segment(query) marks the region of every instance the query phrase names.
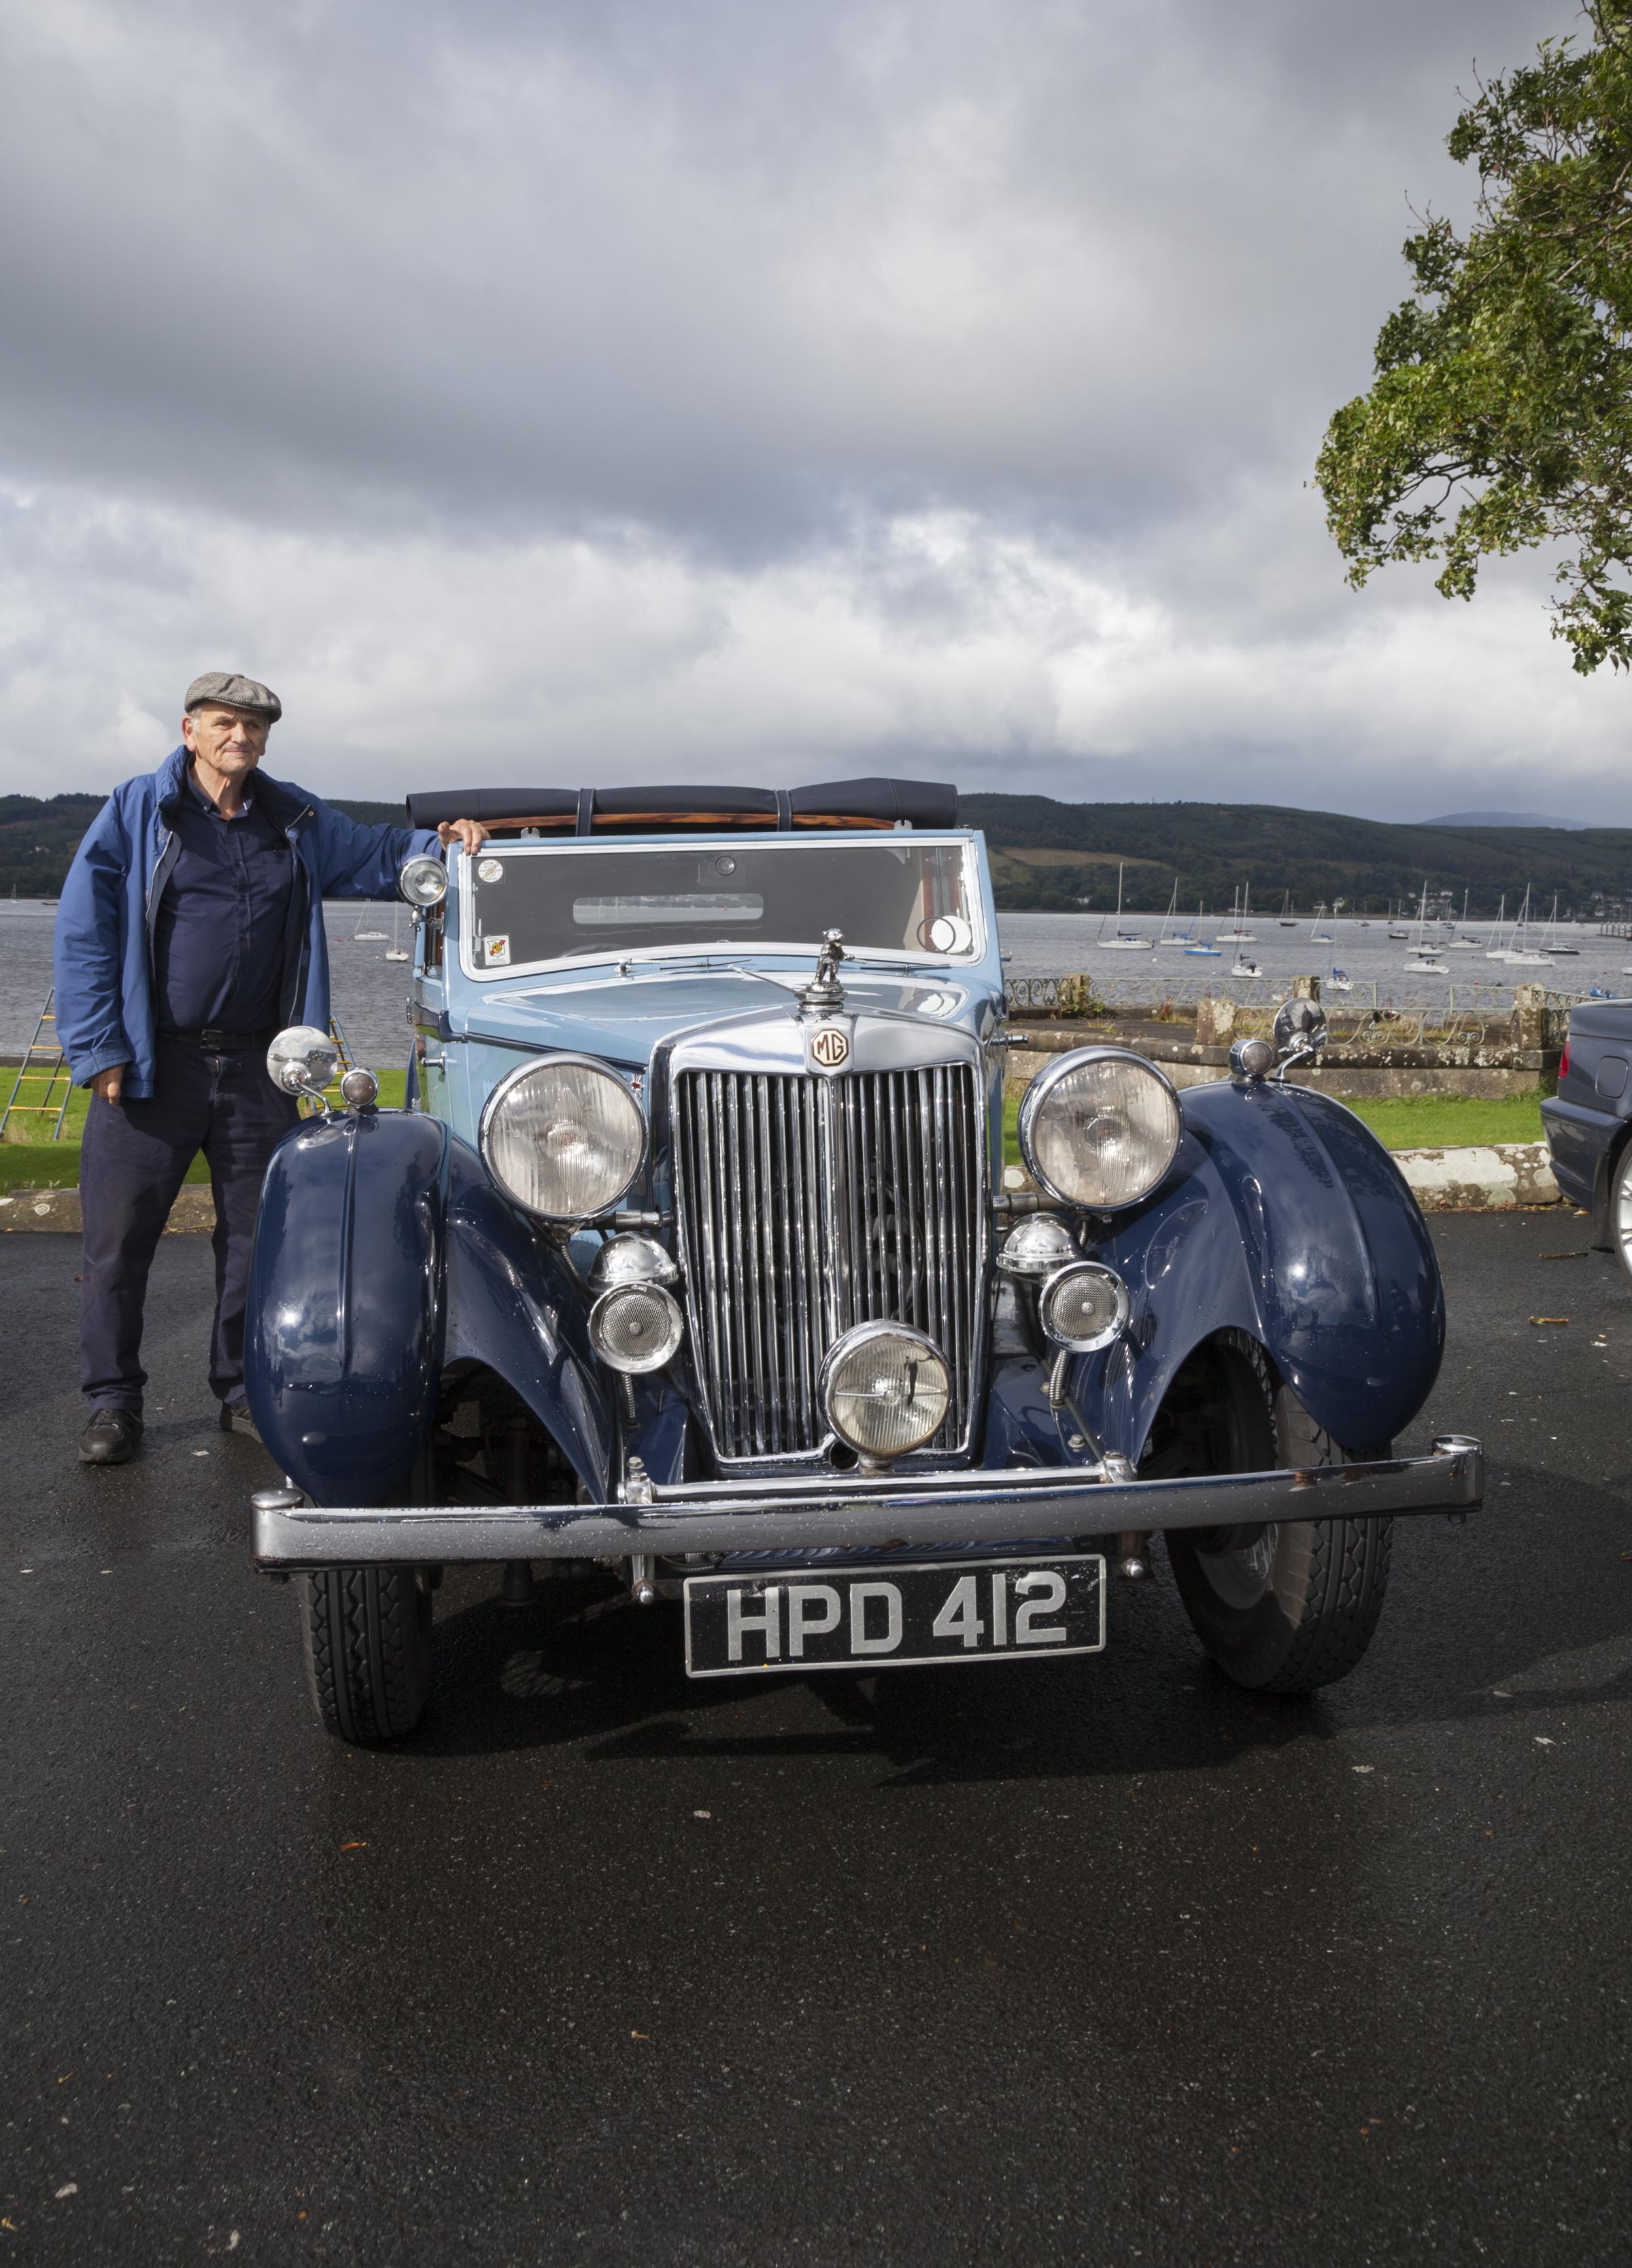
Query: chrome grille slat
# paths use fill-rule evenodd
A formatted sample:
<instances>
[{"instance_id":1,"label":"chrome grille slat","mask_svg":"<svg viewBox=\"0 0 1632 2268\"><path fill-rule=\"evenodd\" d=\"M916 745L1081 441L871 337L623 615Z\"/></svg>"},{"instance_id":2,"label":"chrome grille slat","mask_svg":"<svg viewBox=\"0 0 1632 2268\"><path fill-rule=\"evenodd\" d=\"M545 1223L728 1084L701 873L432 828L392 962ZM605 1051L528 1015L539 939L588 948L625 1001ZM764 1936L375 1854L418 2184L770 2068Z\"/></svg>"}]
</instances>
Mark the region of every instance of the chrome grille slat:
<instances>
[{"instance_id":1,"label":"chrome grille slat","mask_svg":"<svg viewBox=\"0 0 1632 2268\"><path fill-rule=\"evenodd\" d=\"M959 1064L927 1070L862 1072L842 1076L684 1070L674 1088L675 1182L690 1318L699 1379L717 1452L725 1462L815 1454L825 1433L816 1388L822 1357L842 1332L859 1322L894 1318L926 1331L947 1355L954 1387L949 1419L932 1447L949 1452L967 1446L983 1300L979 1273L984 1264L982 1115L975 1068Z\"/></svg>"}]
</instances>

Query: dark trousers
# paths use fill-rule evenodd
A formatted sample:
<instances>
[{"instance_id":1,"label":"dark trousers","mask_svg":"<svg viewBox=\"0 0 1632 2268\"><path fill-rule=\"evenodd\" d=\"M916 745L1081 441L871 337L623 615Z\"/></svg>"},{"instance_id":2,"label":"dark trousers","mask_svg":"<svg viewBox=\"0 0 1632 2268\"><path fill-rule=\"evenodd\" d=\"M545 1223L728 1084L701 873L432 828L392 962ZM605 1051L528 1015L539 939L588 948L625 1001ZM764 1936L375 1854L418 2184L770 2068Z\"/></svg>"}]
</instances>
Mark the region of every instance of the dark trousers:
<instances>
[{"instance_id":1,"label":"dark trousers","mask_svg":"<svg viewBox=\"0 0 1632 2268\"><path fill-rule=\"evenodd\" d=\"M261 1188L273 1148L299 1120L296 1102L272 1086L261 1049L212 1055L193 1043L159 1040L154 1097L111 1104L92 1094L81 1151L80 1193L84 1233L81 1315L82 1388L92 1407L118 1406L140 1413L145 1374L139 1359L144 1292L153 1255L186 1172L201 1150L209 1164L215 1205L216 1308L210 1351L210 1386L223 1402L242 1398L244 1318L252 1239Z\"/></svg>"}]
</instances>

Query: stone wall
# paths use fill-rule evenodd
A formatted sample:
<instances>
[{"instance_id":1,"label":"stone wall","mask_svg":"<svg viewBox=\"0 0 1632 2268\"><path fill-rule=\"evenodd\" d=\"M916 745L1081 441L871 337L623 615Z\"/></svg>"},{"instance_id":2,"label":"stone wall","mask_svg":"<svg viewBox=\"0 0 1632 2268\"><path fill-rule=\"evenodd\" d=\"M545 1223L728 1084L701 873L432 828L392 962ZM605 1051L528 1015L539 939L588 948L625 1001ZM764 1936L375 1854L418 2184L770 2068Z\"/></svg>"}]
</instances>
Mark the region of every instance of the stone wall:
<instances>
[{"instance_id":1,"label":"stone wall","mask_svg":"<svg viewBox=\"0 0 1632 2268\"><path fill-rule=\"evenodd\" d=\"M1301 1067L1289 1075L1293 1081L1343 1097L1371 1100L1449 1094L1491 1100L1554 1091L1560 1050L1555 1011L1547 1010L1543 987L1519 987L1513 1013L1440 1044L1407 1043L1384 1019L1333 1038L1315 1067ZM1056 1010L1046 1016L1011 1015L1005 1083L1008 1092L1020 1092L1052 1054L1097 1042L1126 1046L1160 1064L1179 1087L1228 1077L1230 1048L1234 1039L1267 1029L1270 1012L1226 998L1203 998L1185 1020L1145 1015L1071 1014L1064 1012L1093 1000L1088 978L1061 979ZM1318 978L1295 979L1296 992L1319 998Z\"/></svg>"}]
</instances>

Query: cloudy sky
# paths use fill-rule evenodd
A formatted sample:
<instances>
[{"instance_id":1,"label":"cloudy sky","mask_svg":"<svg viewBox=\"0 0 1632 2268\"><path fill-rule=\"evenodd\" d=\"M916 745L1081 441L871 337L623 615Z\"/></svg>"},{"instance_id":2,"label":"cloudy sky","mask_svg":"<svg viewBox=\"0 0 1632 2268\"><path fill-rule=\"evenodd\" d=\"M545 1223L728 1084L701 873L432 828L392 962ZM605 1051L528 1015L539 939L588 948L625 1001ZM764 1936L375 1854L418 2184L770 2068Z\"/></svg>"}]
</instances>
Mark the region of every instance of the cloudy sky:
<instances>
[{"instance_id":1,"label":"cloudy sky","mask_svg":"<svg viewBox=\"0 0 1632 2268\"><path fill-rule=\"evenodd\" d=\"M1540 563L1497 568L1471 608L1400 571L1351 593L1307 479L1329 412L1367 382L1376 328L1404 290L1408 202L1465 214L1471 184L1442 152L1460 88L1577 24L1569 0L14 0L0 33L0 790L102 787L163 755L189 677L218 666L263 676L285 702L273 765L320 791L395 796L407 784L706 778L783 783L886 769L1082 799L1185 796L1289 802L1395 818L1493 805L1627 824L1625 681L1578 680L1548 633Z\"/></svg>"}]
</instances>

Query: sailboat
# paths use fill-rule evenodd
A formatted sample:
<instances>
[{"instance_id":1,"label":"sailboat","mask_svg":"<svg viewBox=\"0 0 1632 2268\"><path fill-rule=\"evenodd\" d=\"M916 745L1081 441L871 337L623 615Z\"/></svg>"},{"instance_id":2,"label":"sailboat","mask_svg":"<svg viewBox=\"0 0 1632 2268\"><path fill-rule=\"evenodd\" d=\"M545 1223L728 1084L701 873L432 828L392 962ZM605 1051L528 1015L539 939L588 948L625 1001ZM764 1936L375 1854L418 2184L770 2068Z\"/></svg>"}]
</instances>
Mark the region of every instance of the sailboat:
<instances>
[{"instance_id":1,"label":"sailboat","mask_svg":"<svg viewBox=\"0 0 1632 2268\"><path fill-rule=\"evenodd\" d=\"M1232 926L1219 932L1219 942L1230 941L1238 946L1257 941L1254 934L1244 924L1250 915L1250 881L1245 887L1244 894L1237 891L1236 905L1232 909Z\"/></svg>"},{"instance_id":2,"label":"sailboat","mask_svg":"<svg viewBox=\"0 0 1632 2268\"><path fill-rule=\"evenodd\" d=\"M1428 942L1428 884L1425 877L1416 926L1416 938L1407 956L1405 966L1408 973L1449 975L1449 968L1437 955L1436 949Z\"/></svg>"},{"instance_id":3,"label":"sailboat","mask_svg":"<svg viewBox=\"0 0 1632 2268\"><path fill-rule=\"evenodd\" d=\"M1102 919L1102 933L1096 940L1097 949L1114 950L1151 950L1153 940L1123 932L1120 927L1123 892L1123 865L1119 863L1116 916L1119 926L1115 934L1110 939L1104 938Z\"/></svg>"},{"instance_id":4,"label":"sailboat","mask_svg":"<svg viewBox=\"0 0 1632 2268\"><path fill-rule=\"evenodd\" d=\"M386 942L387 934L383 930L375 928L365 928L360 924L363 917L359 917L358 924L352 932L352 942Z\"/></svg>"},{"instance_id":5,"label":"sailboat","mask_svg":"<svg viewBox=\"0 0 1632 2268\"><path fill-rule=\"evenodd\" d=\"M399 930L400 906L395 907L391 945L384 957L388 962L407 962L410 957L410 953L399 946Z\"/></svg>"},{"instance_id":6,"label":"sailboat","mask_svg":"<svg viewBox=\"0 0 1632 2268\"><path fill-rule=\"evenodd\" d=\"M1406 941L1411 933L1406 929L1393 925L1399 917L1394 905L1391 902L1388 926L1385 932L1391 941Z\"/></svg>"},{"instance_id":7,"label":"sailboat","mask_svg":"<svg viewBox=\"0 0 1632 2268\"><path fill-rule=\"evenodd\" d=\"M1279 926L1284 929L1292 929L1297 925L1290 904L1290 894L1289 889L1283 895L1283 905L1281 916L1277 918Z\"/></svg>"},{"instance_id":8,"label":"sailboat","mask_svg":"<svg viewBox=\"0 0 1632 2268\"><path fill-rule=\"evenodd\" d=\"M1551 916L1540 948L1545 954L1556 957L1579 957L1579 948L1571 943L1556 941L1558 896L1554 893Z\"/></svg>"},{"instance_id":9,"label":"sailboat","mask_svg":"<svg viewBox=\"0 0 1632 2268\"><path fill-rule=\"evenodd\" d=\"M1510 964L1532 967L1546 967L1551 965L1547 955L1530 946L1527 936L1530 889L1527 886L1521 910L1507 950L1496 956Z\"/></svg>"},{"instance_id":10,"label":"sailboat","mask_svg":"<svg viewBox=\"0 0 1632 2268\"><path fill-rule=\"evenodd\" d=\"M1184 950L1187 957L1222 957L1219 947L1204 940L1196 934L1196 928L1205 917L1204 900L1199 900L1196 924L1193 925L1189 939L1185 943Z\"/></svg>"},{"instance_id":11,"label":"sailboat","mask_svg":"<svg viewBox=\"0 0 1632 2268\"><path fill-rule=\"evenodd\" d=\"M1457 934L1446 940L1444 950L1475 951L1479 949L1478 941L1466 935ZM1466 931L1469 890L1465 887L1464 905L1458 929Z\"/></svg>"},{"instance_id":12,"label":"sailboat","mask_svg":"<svg viewBox=\"0 0 1632 2268\"><path fill-rule=\"evenodd\" d=\"M1487 951L1486 957L1495 960L1505 959L1505 949L1503 942L1505 911L1505 894L1500 899L1497 919Z\"/></svg>"},{"instance_id":13,"label":"sailboat","mask_svg":"<svg viewBox=\"0 0 1632 2268\"><path fill-rule=\"evenodd\" d=\"M1178 880L1176 877L1169 909L1164 916L1161 932L1155 942L1157 948L1182 949L1190 944L1191 933L1169 930L1176 911Z\"/></svg>"},{"instance_id":14,"label":"sailboat","mask_svg":"<svg viewBox=\"0 0 1632 2268\"><path fill-rule=\"evenodd\" d=\"M1321 927L1322 917L1326 911L1326 902L1320 902L1317 908L1310 942L1318 944L1330 944L1333 942L1332 933Z\"/></svg>"}]
</instances>

